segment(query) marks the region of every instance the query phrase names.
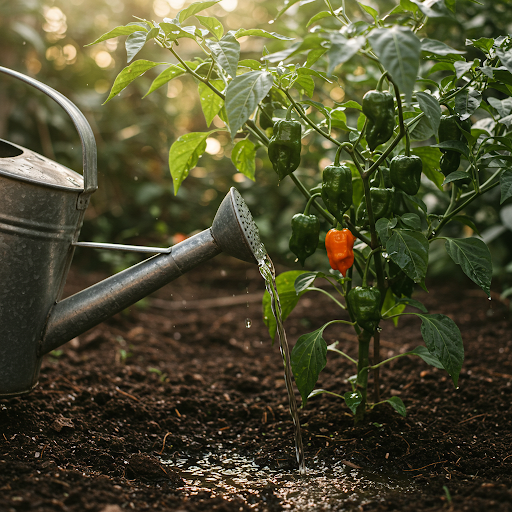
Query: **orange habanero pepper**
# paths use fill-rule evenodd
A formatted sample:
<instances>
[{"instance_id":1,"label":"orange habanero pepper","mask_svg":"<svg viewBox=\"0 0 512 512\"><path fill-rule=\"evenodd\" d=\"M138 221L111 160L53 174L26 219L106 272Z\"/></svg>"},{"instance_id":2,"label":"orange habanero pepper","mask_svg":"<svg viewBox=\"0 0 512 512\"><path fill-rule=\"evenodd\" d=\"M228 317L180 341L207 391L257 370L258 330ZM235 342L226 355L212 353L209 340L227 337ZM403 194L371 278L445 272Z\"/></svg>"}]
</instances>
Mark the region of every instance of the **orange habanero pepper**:
<instances>
[{"instance_id":1,"label":"orange habanero pepper","mask_svg":"<svg viewBox=\"0 0 512 512\"><path fill-rule=\"evenodd\" d=\"M347 270L354 264L354 256L353 247L356 237L351 233L349 229L338 230L333 228L334 229L329 230L325 239L325 245L331 268L338 270L345 278Z\"/></svg>"}]
</instances>

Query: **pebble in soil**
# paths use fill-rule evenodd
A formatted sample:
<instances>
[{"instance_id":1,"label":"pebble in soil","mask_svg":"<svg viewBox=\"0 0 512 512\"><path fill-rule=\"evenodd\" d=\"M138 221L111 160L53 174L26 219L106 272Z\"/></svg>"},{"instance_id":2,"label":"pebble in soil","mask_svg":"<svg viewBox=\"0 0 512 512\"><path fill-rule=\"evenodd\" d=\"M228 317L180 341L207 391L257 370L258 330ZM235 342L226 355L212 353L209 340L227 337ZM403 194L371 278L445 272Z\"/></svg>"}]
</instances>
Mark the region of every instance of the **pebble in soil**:
<instances>
[{"instance_id":1,"label":"pebble in soil","mask_svg":"<svg viewBox=\"0 0 512 512\"><path fill-rule=\"evenodd\" d=\"M200 457L189 457L181 455L171 460L162 460L163 465L171 468L184 482L182 489L185 495L192 496L207 491L213 496L222 496L228 499L232 496L242 497L250 506L255 496L264 494L271 490L273 495L279 500L282 508L297 511L323 511L334 509L339 512L354 510L354 506L369 502L382 501L392 492L406 493L414 491L415 487L410 481L383 474L373 474L367 471L351 468L338 460L329 465L324 461L313 460L307 470L307 475L302 478L297 471L281 470L259 465L250 457L226 450L217 452L210 452Z\"/></svg>"}]
</instances>

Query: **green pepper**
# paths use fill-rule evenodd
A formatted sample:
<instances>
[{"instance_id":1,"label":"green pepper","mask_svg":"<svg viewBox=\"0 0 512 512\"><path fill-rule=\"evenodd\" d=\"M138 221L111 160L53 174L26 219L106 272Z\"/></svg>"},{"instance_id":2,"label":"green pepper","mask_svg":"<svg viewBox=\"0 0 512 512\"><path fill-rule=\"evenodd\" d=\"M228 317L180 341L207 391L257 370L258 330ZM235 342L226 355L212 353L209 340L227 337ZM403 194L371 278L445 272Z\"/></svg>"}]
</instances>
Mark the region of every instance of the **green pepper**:
<instances>
[{"instance_id":1,"label":"green pepper","mask_svg":"<svg viewBox=\"0 0 512 512\"><path fill-rule=\"evenodd\" d=\"M415 155L410 156L398 155L391 160L390 167L390 177L393 184L396 188L401 190L408 194L413 196L417 194L420 186L422 169L423 167L421 158Z\"/></svg>"},{"instance_id":2,"label":"green pepper","mask_svg":"<svg viewBox=\"0 0 512 512\"><path fill-rule=\"evenodd\" d=\"M381 317L380 311L381 305L381 293L379 289L375 287L363 287L359 286L351 289L347 295L347 302L354 317L358 325L366 331L373 333L379 324Z\"/></svg>"},{"instance_id":3,"label":"green pepper","mask_svg":"<svg viewBox=\"0 0 512 512\"><path fill-rule=\"evenodd\" d=\"M352 181L352 174L350 169L346 166L333 164L325 167L322 176L322 183L321 196L327 210L341 223L343 215L352 204L352 196L353 192Z\"/></svg>"},{"instance_id":4,"label":"green pepper","mask_svg":"<svg viewBox=\"0 0 512 512\"><path fill-rule=\"evenodd\" d=\"M461 131L459 125L459 120L458 116L454 115L450 115L448 116L442 116L440 120L438 132L439 143L450 141L459 141L461 137ZM449 151L445 149L441 149L442 153L443 152Z\"/></svg>"},{"instance_id":5,"label":"green pepper","mask_svg":"<svg viewBox=\"0 0 512 512\"><path fill-rule=\"evenodd\" d=\"M391 216L393 210L395 191L394 189L380 188L371 187L370 190L370 197L372 205L372 209L374 217L374 222L381 218L387 218ZM358 225L365 226L368 222L366 203L364 196L356 212L356 221Z\"/></svg>"},{"instance_id":6,"label":"green pepper","mask_svg":"<svg viewBox=\"0 0 512 512\"><path fill-rule=\"evenodd\" d=\"M274 125L274 133L269 142L268 149L268 155L274 169L278 175L280 181L297 169L300 163L301 143L301 123L291 120L279 120Z\"/></svg>"},{"instance_id":7,"label":"green pepper","mask_svg":"<svg viewBox=\"0 0 512 512\"><path fill-rule=\"evenodd\" d=\"M457 151L449 150L444 153L441 157L440 162L440 169L442 173L446 176L458 170L460 164L461 156Z\"/></svg>"},{"instance_id":8,"label":"green pepper","mask_svg":"<svg viewBox=\"0 0 512 512\"><path fill-rule=\"evenodd\" d=\"M293 216L291 221L292 233L289 243L289 248L297 257L303 267L307 257L311 256L316 251L319 241L320 223L318 218L314 215L298 214Z\"/></svg>"},{"instance_id":9,"label":"green pepper","mask_svg":"<svg viewBox=\"0 0 512 512\"><path fill-rule=\"evenodd\" d=\"M364 95L362 103L362 110L368 119L366 131L366 140L371 151L373 151L377 146L386 142L390 139L393 133L395 122L394 103L393 96L387 91L383 92L374 90L370 90Z\"/></svg>"}]
</instances>

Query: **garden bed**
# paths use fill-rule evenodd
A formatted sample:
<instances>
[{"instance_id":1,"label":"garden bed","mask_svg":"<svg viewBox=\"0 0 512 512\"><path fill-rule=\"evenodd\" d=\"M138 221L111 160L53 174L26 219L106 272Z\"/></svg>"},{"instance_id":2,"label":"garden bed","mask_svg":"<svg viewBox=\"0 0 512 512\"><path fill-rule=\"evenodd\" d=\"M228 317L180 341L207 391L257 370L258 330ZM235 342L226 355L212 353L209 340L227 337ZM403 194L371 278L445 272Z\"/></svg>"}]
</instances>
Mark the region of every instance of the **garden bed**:
<instances>
[{"instance_id":1,"label":"garden bed","mask_svg":"<svg viewBox=\"0 0 512 512\"><path fill-rule=\"evenodd\" d=\"M79 511L164 510L183 511L275 511L299 508L291 493L282 493L282 472L296 488L323 485L327 493L345 478L369 482L366 492L340 491L323 502L319 497L307 510L426 510L512 511L512 342L508 306L496 299L488 302L483 292L468 283L430 284L430 292L416 295L432 313L441 312L453 317L461 329L467 354L457 391L446 373L428 366L418 358L402 357L381 370L381 396L398 395L408 408L404 419L385 404L374 409L365 423L354 427L344 404L329 396L314 397L300 414L306 448L306 463L315 476L301 480L296 473L292 424L289 415L281 361L277 344L272 346L261 316L260 300L264 285L256 267L221 256L167 286L142 306L132 308L75 339L44 360L39 386L27 396L0 400L0 511ZM259 486L224 490L214 482L192 485L179 465L214 459L222 466L229 454L231 470L242 472L241 461L260 469ZM292 344L299 334L312 331L339 313L321 294L306 294L285 324ZM422 344L418 318L402 317L398 331L388 322L381 335L382 357L392 356ZM338 392L348 391L345 379L353 373L349 363L330 353L319 387ZM346 353L356 356L356 339L348 326L331 328L324 334L329 343L337 338ZM97 279L74 272L69 279L68 292L75 292ZM334 466L341 471L321 481L319 473Z\"/></svg>"}]
</instances>

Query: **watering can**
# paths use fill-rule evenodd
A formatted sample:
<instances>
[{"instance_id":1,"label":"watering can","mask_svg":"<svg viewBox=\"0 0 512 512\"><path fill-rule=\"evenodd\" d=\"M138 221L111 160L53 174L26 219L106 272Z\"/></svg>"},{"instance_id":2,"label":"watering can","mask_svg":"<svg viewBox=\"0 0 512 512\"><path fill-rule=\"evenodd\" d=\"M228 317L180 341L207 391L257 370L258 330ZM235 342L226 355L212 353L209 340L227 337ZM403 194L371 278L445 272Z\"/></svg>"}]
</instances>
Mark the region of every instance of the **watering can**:
<instances>
[{"instance_id":1,"label":"watering can","mask_svg":"<svg viewBox=\"0 0 512 512\"><path fill-rule=\"evenodd\" d=\"M0 398L28 393L37 385L42 356L129 306L190 270L223 252L247 262L258 263L266 254L250 211L237 190L232 188L221 203L211 227L170 248L163 249L77 241L91 193L97 189L96 146L93 133L85 117L69 99L45 84L12 70L0 66L0 71L23 81L43 92L59 104L72 119L81 139L83 160L83 176L68 168L23 147L0 139ZM76 245L154 253L152 257L59 302Z\"/></svg>"}]
</instances>

